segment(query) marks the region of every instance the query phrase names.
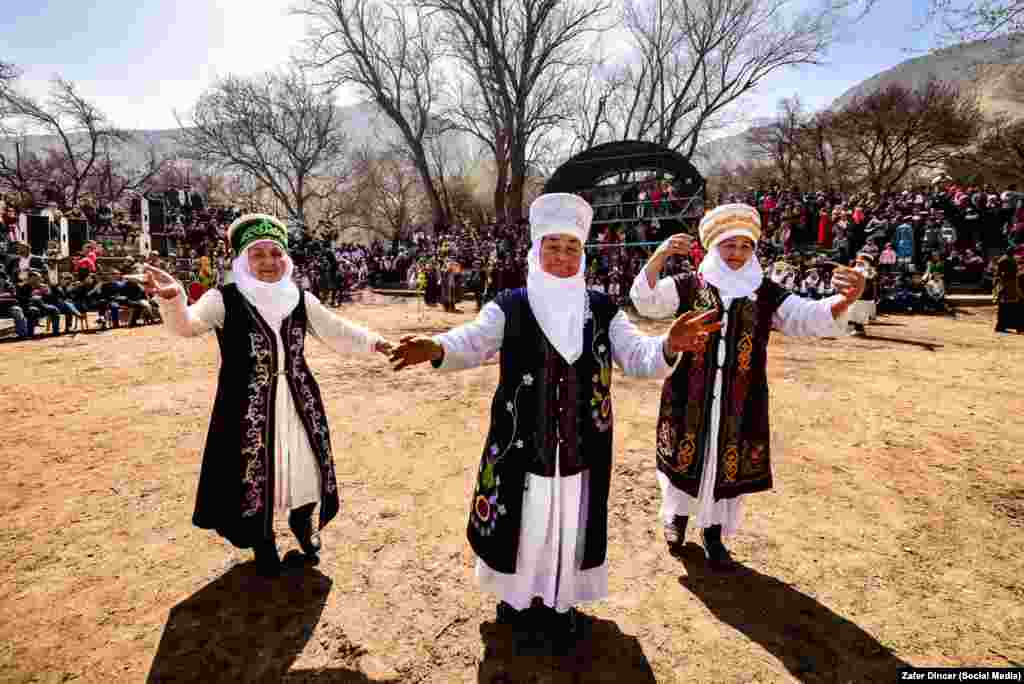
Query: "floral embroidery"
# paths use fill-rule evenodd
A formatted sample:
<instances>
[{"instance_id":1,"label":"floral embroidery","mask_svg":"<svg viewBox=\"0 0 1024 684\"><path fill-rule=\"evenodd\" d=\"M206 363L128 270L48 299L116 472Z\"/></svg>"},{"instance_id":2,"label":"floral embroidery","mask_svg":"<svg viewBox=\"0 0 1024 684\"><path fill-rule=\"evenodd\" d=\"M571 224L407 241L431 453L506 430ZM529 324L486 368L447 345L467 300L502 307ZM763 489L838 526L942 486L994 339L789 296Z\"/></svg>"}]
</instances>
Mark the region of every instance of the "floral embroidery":
<instances>
[{"instance_id":1,"label":"floral embroidery","mask_svg":"<svg viewBox=\"0 0 1024 684\"><path fill-rule=\"evenodd\" d=\"M599 341L605 334L604 330L594 332L592 347L592 353L598 365L598 371L593 377L591 404L592 408L591 415L598 432L605 432L610 429L612 421L612 405L610 388L611 384L611 362L607 345Z\"/></svg>"},{"instance_id":2,"label":"floral embroidery","mask_svg":"<svg viewBox=\"0 0 1024 684\"><path fill-rule=\"evenodd\" d=\"M290 324L289 356L290 374L298 390L299 396L295 398L303 404L303 414L308 417L311 431L310 438L316 442L316 453L320 467L324 491L332 494L337 491L337 485L326 417L321 410L322 403L317 400L313 390L312 379L303 361L304 345L304 326L295 323L293 318L289 318Z\"/></svg>"},{"instance_id":3,"label":"floral embroidery","mask_svg":"<svg viewBox=\"0 0 1024 684\"><path fill-rule=\"evenodd\" d=\"M241 452L246 464L243 480L245 490L242 512L243 517L250 517L260 512L264 506L264 498L267 481L265 432L268 418L267 400L269 395L268 388L272 378L272 356L269 341L265 335L259 332L254 331L249 333L250 341L250 354L253 364L253 373L248 384L248 409L244 417L245 423L244 440Z\"/></svg>"},{"instance_id":4,"label":"floral embroidery","mask_svg":"<svg viewBox=\"0 0 1024 684\"><path fill-rule=\"evenodd\" d=\"M499 501L500 479L496 472L496 467L512 448L522 449L526 446L523 439L517 438L518 426L518 406L520 394L523 388L533 386L534 377L528 373L523 375L511 401L506 402L506 410L512 414L513 428L509 443L503 450L495 442L489 445L481 465L476 489L477 495L474 500L473 513L470 517L472 526L483 536L493 534L498 518L506 514L505 506Z\"/></svg>"}]
</instances>

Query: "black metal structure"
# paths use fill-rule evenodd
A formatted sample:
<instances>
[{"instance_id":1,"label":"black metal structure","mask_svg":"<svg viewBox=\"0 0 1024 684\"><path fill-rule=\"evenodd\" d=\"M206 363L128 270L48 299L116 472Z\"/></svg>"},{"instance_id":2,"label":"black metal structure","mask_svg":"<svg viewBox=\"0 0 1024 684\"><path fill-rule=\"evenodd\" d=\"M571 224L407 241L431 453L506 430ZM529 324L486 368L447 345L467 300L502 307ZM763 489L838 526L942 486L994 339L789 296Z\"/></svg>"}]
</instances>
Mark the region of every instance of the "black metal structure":
<instances>
[{"instance_id":1,"label":"black metal structure","mask_svg":"<svg viewBox=\"0 0 1024 684\"><path fill-rule=\"evenodd\" d=\"M600 145L578 154L561 165L545 184L544 192L567 192L583 195L595 209L593 224L635 224L641 222L654 223L662 232L671 233L685 227L692 228L704 213L704 179L686 157L666 147L645 141L620 141ZM670 202L636 201L638 184L652 181L670 182L676 194ZM628 192L632 192L632 201L627 200Z\"/></svg>"},{"instance_id":2,"label":"black metal structure","mask_svg":"<svg viewBox=\"0 0 1024 684\"><path fill-rule=\"evenodd\" d=\"M641 172L649 172L669 178L674 183L695 193L703 188L704 179L688 159L681 154L666 147L645 141L620 141L602 144L584 151L568 160L558 168L545 185L544 192L560 192L579 193L588 191L611 179Z\"/></svg>"}]
</instances>

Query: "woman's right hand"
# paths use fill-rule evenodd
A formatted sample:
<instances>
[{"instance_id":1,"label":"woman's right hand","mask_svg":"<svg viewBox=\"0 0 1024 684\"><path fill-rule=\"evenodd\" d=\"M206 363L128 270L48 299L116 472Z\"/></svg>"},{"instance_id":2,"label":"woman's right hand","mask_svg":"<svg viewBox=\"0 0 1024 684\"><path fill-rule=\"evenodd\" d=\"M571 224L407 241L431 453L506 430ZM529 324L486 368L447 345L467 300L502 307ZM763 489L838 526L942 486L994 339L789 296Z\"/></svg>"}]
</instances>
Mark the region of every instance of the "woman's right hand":
<instances>
[{"instance_id":1,"label":"woman's right hand","mask_svg":"<svg viewBox=\"0 0 1024 684\"><path fill-rule=\"evenodd\" d=\"M409 366L420 364L429 361L441 361L444 357L444 348L430 337L408 335L401 337L399 345L391 351L390 361L397 364L393 367L393 371L399 371Z\"/></svg>"},{"instance_id":2,"label":"woman's right hand","mask_svg":"<svg viewBox=\"0 0 1024 684\"><path fill-rule=\"evenodd\" d=\"M156 267L146 264L144 267L144 277L143 286L147 296L151 296L155 293L163 299L168 300L173 299L179 295L180 288L177 282L170 274Z\"/></svg>"},{"instance_id":3,"label":"woman's right hand","mask_svg":"<svg viewBox=\"0 0 1024 684\"><path fill-rule=\"evenodd\" d=\"M657 249L655 255L663 258L667 258L671 256L685 256L689 255L693 239L690 235L683 233L679 233L670 237L661 243Z\"/></svg>"}]
</instances>

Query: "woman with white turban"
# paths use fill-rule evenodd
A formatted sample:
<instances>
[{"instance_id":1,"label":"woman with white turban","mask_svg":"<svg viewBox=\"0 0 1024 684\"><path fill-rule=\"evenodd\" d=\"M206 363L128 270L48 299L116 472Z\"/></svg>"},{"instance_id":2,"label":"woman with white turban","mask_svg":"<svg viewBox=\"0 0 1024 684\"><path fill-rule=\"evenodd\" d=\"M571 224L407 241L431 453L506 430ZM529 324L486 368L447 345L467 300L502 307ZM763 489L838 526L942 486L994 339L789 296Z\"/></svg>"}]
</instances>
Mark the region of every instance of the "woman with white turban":
<instances>
[{"instance_id":1,"label":"woman with white turban","mask_svg":"<svg viewBox=\"0 0 1024 684\"><path fill-rule=\"evenodd\" d=\"M581 622L574 606L608 596L607 539L608 499L612 457L611 367L614 361L630 376L666 376L676 355L716 328L695 314L679 318L666 336L643 336L607 295L585 288L584 249L592 221L592 207L575 194L543 194L530 207L531 248L528 257L527 288L504 291L482 308L476 320L435 337L404 337L392 356L397 370L429 360L443 372L476 367L500 352L500 380L491 408L491 425L475 480L468 525L468 539L477 557L476 574L482 589L499 597L498 621L513 621L534 635L542 625L563 647L580 636ZM546 608L526 612L537 601Z\"/></svg>"},{"instance_id":2,"label":"woman with white turban","mask_svg":"<svg viewBox=\"0 0 1024 684\"><path fill-rule=\"evenodd\" d=\"M670 552L680 553L690 517L700 531L711 566L726 570L733 562L721 538L738 531L742 496L772 488L766 363L769 337L772 328L791 336L844 336L848 310L864 290L864 275L845 267L836 268L832 279L840 294L818 301L795 296L764 275L754 249L762 233L758 211L745 204L725 204L706 214L699 226L700 239L708 253L695 273L657 280L666 259L673 254L688 254L691 238L684 234L675 235L662 244L633 282L631 297L640 314L656 319L685 313L713 311L721 327L701 350L683 354L663 386L657 434L657 477L662 493L661 515Z\"/></svg>"},{"instance_id":3,"label":"woman with white turban","mask_svg":"<svg viewBox=\"0 0 1024 684\"><path fill-rule=\"evenodd\" d=\"M392 347L380 336L329 312L314 295L299 289L293 281L294 264L288 254L288 233L283 223L266 214L248 214L237 219L228 229L228 238L234 252L233 283L207 291L194 305L187 307L182 286L167 273L151 266L146 266L146 289L158 294L163 321L174 334L190 338L215 329L222 356L218 385L201 471L193 523L202 529L213 529L238 548L253 548L260 573L273 576L281 570L273 529L274 513L284 514L304 553L290 552L286 562L316 563L320 548L319 531L338 513L339 500L328 426L320 391L303 355L306 331L339 353L388 353ZM319 522L314 530L313 510L320 503Z\"/></svg>"}]
</instances>

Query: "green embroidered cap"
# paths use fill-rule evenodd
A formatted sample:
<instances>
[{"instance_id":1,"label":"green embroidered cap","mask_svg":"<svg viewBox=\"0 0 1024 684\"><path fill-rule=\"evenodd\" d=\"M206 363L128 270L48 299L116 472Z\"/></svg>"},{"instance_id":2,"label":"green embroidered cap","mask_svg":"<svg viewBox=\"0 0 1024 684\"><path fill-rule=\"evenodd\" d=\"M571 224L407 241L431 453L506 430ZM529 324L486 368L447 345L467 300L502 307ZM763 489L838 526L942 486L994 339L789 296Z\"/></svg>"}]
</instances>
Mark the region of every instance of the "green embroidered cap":
<instances>
[{"instance_id":1,"label":"green embroidered cap","mask_svg":"<svg viewBox=\"0 0 1024 684\"><path fill-rule=\"evenodd\" d=\"M248 214L240 217L234 221L228 229L228 239L236 254L240 254L248 246L254 242L261 240L270 240L280 245L286 251L288 247L288 235L286 227L275 217L265 214Z\"/></svg>"}]
</instances>

